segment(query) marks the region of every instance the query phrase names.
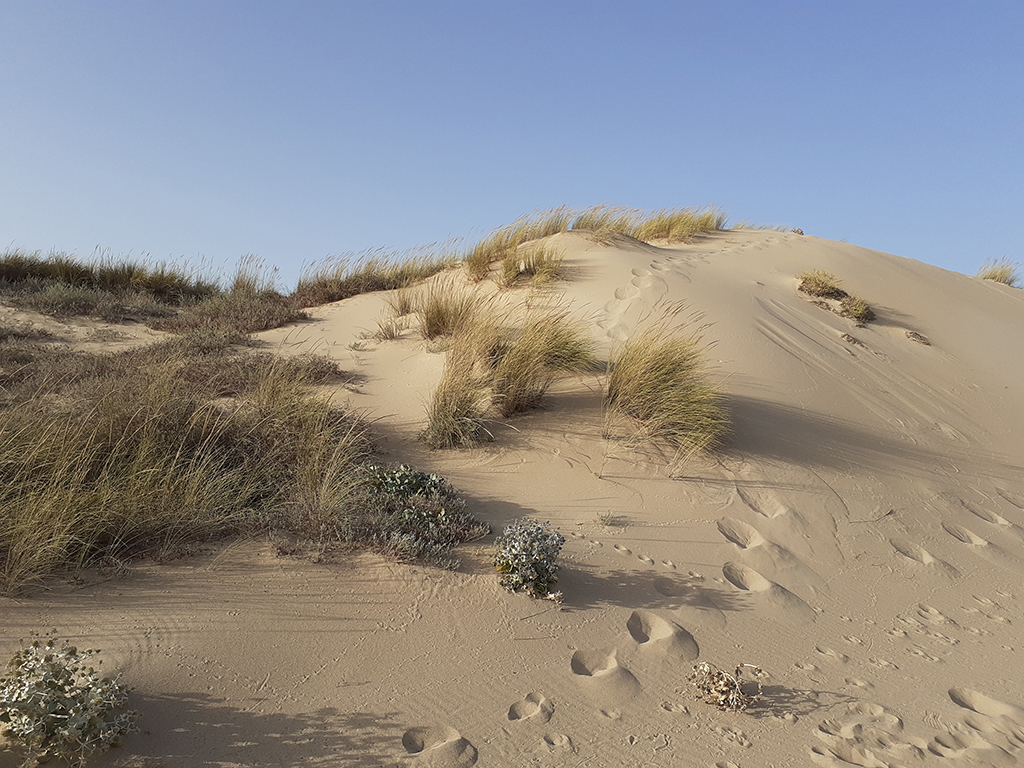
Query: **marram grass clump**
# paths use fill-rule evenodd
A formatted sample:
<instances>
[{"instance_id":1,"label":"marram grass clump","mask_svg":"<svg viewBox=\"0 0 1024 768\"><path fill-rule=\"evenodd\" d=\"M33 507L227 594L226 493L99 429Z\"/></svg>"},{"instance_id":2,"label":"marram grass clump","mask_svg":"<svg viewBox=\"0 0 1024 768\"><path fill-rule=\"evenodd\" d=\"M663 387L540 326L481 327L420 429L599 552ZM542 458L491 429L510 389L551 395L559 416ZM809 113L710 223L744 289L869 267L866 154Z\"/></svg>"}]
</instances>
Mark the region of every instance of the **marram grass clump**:
<instances>
[{"instance_id":1,"label":"marram grass clump","mask_svg":"<svg viewBox=\"0 0 1024 768\"><path fill-rule=\"evenodd\" d=\"M1000 259L993 259L986 262L978 271L977 277L983 279L1002 283L1011 287L1016 287L1020 280L1020 265L1004 257Z\"/></svg>"},{"instance_id":2,"label":"marram grass clump","mask_svg":"<svg viewBox=\"0 0 1024 768\"><path fill-rule=\"evenodd\" d=\"M729 418L718 385L710 380L709 366L704 355L699 334L689 334L672 326L665 319L638 332L615 352L610 363L605 400L610 415L624 415L636 421L643 437L667 440L682 456L715 448L729 431Z\"/></svg>"}]
</instances>

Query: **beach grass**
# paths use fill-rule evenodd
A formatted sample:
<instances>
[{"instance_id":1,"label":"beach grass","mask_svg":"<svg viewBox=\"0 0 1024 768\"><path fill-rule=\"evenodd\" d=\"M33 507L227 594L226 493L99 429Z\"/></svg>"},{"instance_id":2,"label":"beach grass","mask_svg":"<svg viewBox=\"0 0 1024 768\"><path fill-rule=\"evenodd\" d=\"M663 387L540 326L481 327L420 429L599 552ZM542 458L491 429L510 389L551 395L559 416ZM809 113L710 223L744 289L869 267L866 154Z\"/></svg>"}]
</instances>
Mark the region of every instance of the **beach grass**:
<instances>
[{"instance_id":1,"label":"beach grass","mask_svg":"<svg viewBox=\"0 0 1024 768\"><path fill-rule=\"evenodd\" d=\"M612 233L624 234L646 242L654 240L684 241L698 234L723 229L727 215L715 206L667 209L652 212L603 204L582 209L563 206L522 216L511 224L496 230L464 252L462 261L467 274L473 281L480 282L489 276L494 264L503 262L524 244L567 231L586 231L602 236ZM508 272L504 268L499 271L499 281L508 279Z\"/></svg>"},{"instance_id":2,"label":"beach grass","mask_svg":"<svg viewBox=\"0 0 1024 768\"><path fill-rule=\"evenodd\" d=\"M368 292L401 289L439 273L452 266L456 260L454 256L443 253L436 253L428 248L402 252L392 252L381 249L329 260L313 265L300 277L296 288L289 298L298 306L309 307L333 302Z\"/></svg>"},{"instance_id":3,"label":"beach grass","mask_svg":"<svg viewBox=\"0 0 1024 768\"><path fill-rule=\"evenodd\" d=\"M484 309L485 301L480 293L457 286L452 279L438 279L420 287L411 301L416 313L418 329L423 339L432 340L442 336L450 336L459 333L470 326Z\"/></svg>"},{"instance_id":4,"label":"beach grass","mask_svg":"<svg viewBox=\"0 0 1024 768\"><path fill-rule=\"evenodd\" d=\"M609 416L626 416L638 425L638 434L645 438L667 440L681 456L716 448L729 430L729 418L718 386L711 381L709 365L701 345L701 335L678 328L674 322L678 310L668 313L639 331L615 351L610 362L605 401Z\"/></svg>"},{"instance_id":5,"label":"beach grass","mask_svg":"<svg viewBox=\"0 0 1024 768\"><path fill-rule=\"evenodd\" d=\"M365 423L311 391L314 386L343 378L333 361L315 357L284 359L248 349L245 338L202 329L141 348L114 354L77 353L48 343L46 337L20 326L0 337L0 470L5 478L0 491L0 592L9 593L50 574L74 572L85 567L125 563L141 557L164 559L193 551L198 544L222 537L281 530L327 547L366 547L452 565L450 551L461 535L453 529L437 540L444 519L430 521L428 501L419 502L430 525L420 531L397 511L381 518L382 499L370 492L363 467L372 455ZM18 366L5 364L16 354Z\"/></svg>"},{"instance_id":6,"label":"beach grass","mask_svg":"<svg viewBox=\"0 0 1024 768\"><path fill-rule=\"evenodd\" d=\"M1015 287L1021 282L1020 271L1020 265L1004 257L1000 259L993 259L985 262L979 270L976 276L983 279L1002 283L1011 287Z\"/></svg>"},{"instance_id":7,"label":"beach grass","mask_svg":"<svg viewBox=\"0 0 1024 768\"><path fill-rule=\"evenodd\" d=\"M489 381L492 403L501 416L506 418L536 408L551 385L560 377L593 369L596 361L594 353L595 346L588 329L581 323L572 321L567 312L555 310L535 314L527 318L517 327L508 330L487 361L490 372Z\"/></svg>"},{"instance_id":8,"label":"beach grass","mask_svg":"<svg viewBox=\"0 0 1024 768\"><path fill-rule=\"evenodd\" d=\"M500 264L497 280L500 287L509 288L515 286L522 278L528 278L534 286L539 286L555 280L560 276L563 257L563 252L550 246L542 245L535 245L521 248L507 254Z\"/></svg>"}]
</instances>

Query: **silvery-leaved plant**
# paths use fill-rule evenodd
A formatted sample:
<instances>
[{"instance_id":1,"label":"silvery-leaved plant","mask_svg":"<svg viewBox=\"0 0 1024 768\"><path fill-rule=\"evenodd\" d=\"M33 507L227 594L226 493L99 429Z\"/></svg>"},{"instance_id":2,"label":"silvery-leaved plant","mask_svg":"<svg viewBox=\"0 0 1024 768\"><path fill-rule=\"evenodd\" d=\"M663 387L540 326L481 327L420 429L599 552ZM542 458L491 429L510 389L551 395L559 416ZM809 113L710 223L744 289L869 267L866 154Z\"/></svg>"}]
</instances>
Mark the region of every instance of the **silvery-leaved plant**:
<instances>
[{"instance_id":1,"label":"silvery-leaved plant","mask_svg":"<svg viewBox=\"0 0 1024 768\"><path fill-rule=\"evenodd\" d=\"M63 641L59 646L52 634L44 639L37 638L14 654L8 665L8 676L0 678L0 735L27 748L28 754L21 768L29 768L54 757L79 766L90 756L119 745L123 735L136 730L137 713L124 710L127 700L127 689L115 679L103 676L86 662L98 651L82 650Z\"/></svg>"},{"instance_id":2,"label":"silvery-leaved plant","mask_svg":"<svg viewBox=\"0 0 1024 768\"><path fill-rule=\"evenodd\" d=\"M500 584L510 591L525 591L536 597L546 598L553 595L552 588L557 581L558 566L555 561L566 539L557 532L552 530L549 523L541 523L525 518L510 524L496 540L498 548L495 558L495 566L499 573Z\"/></svg>"}]
</instances>

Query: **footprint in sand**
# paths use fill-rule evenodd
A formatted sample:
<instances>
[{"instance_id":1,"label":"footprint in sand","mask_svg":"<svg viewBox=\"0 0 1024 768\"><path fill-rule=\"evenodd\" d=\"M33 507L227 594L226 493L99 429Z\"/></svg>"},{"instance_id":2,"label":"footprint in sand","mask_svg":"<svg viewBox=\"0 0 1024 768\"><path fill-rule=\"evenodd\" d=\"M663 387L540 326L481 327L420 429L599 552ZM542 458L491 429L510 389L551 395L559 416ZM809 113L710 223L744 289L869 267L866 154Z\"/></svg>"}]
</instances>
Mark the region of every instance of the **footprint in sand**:
<instances>
[{"instance_id":1,"label":"footprint in sand","mask_svg":"<svg viewBox=\"0 0 1024 768\"><path fill-rule=\"evenodd\" d=\"M868 662L881 669L898 670L899 668L896 664L880 657L871 657Z\"/></svg>"},{"instance_id":2,"label":"footprint in sand","mask_svg":"<svg viewBox=\"0 0 1024 768\"><path fill-rule=\"evenodd\" d=\"M955 578L959 576L959 572L955 567L936 557L922 547L902 538L895 538L890 540L890 544L897 552L913 562L929 567L950 578Z\"/></svg>"},{"instance_id":3,"label":"footprint in sand","mask_svg":"<svg viewBox=\"0 0 1024 768\"><path fill-rule=\"evenodd\" d=\"M1018 765L1017 761L1011 754L1001 747L992 743L980 734L967 728L961 726L950 729L947 733L936 736L928 743L927 751L951 761L953 765L974 766L984 766L992 768L1001 768Z\"/></svg>"},{"instance_id":4,"label":"footprint in sand","mask_svg":"<svg viewBox=\"0 0 1024 768\"><path fill-rule=\"evenodd\" d=\"M1004 569L1016 572L1024 571L1024 563L1002 548L963 526L948 523L944 523L943 528L950 535L967 546L971 552Z\"/></svg>"},{"instance_id":5,"label":"footprint in sand","mask_svg":"<svg viewBox=\"0 0 1024 768\"><path fill-rule=\"evenodd\" d=\"M785 547L768 540L753 526L735 518L725 517L717 521L717 526L721 534L740 549L745 560L758 569L779 577L786 576L790 584L807 587L815 593L825 592L827 588L823 579Z\"/></svg>"},{"instance_id":6,"label":"footprint in sand","mask_svg":"<svg viewBox=\"0 0 1024 768\"><path fill-rule=\"evenodd\" d=\"M574 676L592 694L603 699L610 699L614 702L624 702L637 696L642 688L634 675L627 669L618 663L616 652L577 650L571 658L570 667Z\"/></svg>"},{"instance_id":7,"label":"footprint in sand","mask_svg":"<svg viewBox=\"0 0 1024 768\"><path fill-rule=\"evenodd\" d=\"M675 563L669 560L661 561L661 565L666 568L672 570L676 569Z\"/></svg>"},{"instance_id":8,"label":"footprint in sand","mask_svg":"<svg viewBox=\"0 0 1024 768\"><path fill-rule=\"evenodd\" d=\"M612 548L619 553L625 555L632 555L632 551L626 547L622 545L617 544Z\"/></svg>"},{"instance_id":9,"label":"footprint in sand","mask_svg":"<svg viewBox=\"0 0 1024 768\"><path fill-rule=\"evenodd\" d=\"M431 768L469 768L477 763L478 753L475 747L453 728L445 726L436 727L411 728L402 736L402 743L407 753L416 756L415 765Z\"/></svg>"},{"instance_id":10,"label":"footprint in sand","mask_svg":"<svg viewBox=\"0 0 1024 768\"><path fill-rule=\"evenodd\" d=\"M531 692L522 699L511 706L508 712L508 721L534 720L543 723L550 721L554 711L554 705L548 698L539 693Z\"/></svg>"},{"instance_id":11,"label":"footprint in sand","mask_svg":"<svg viewBox=\"0 0 1024 768\"><path fill-rule=\"evenodd\" d=\"M827 658L844 664L849 662L850 657L831 648L819 646L816 646L816 652L821 655Z\"/></svg>"},{"instance_id":12,"label":"footprint in sand","mask_svg":"<svg viewBox=\"0 0 1024 768\"><path fill-rule=\"evenodd\" d=\"M820 765L837 766L849 764L870 768L892 768L912 758L917 760L924 756L919 747L901 739L903 721L894 713L877 704L862 701L849 703L839 719L829 719L821 722L816 733L824 745L811 748L811 758Z\"/></svg>"},{"instance_id":13,"label":"footprint in sand","mask_svg":"<svg viewBox=\"0 0 1024 768\"><path fill-rule=\"evenodd\" d=\"M699 648L697 642L689 632L674 622L665 619L653 613L637 610L632 613L626 623L627 629L631 636L643 649L651 651L677 662L689 662L699 657Z\"/></svg>"},{"instance_id":14,"label":"footprint in sand","mask_svg":"<svg viewBox=\"0 0 1024 768\"><path fill-rule=\"evenodd\" d=\"M550 753L575 753L576 749L571 740L567 735L558 733L545 734L540 743L540 748Z\"/></svg>"},{"instance_id":15,"label":"footprint in sand","mask_svg":"<svg viewBox=\"0 0 1024 768\"><path fill-rule=\"evenodd\" d=\"M814 609L796 595L775 582L769 580L753 569L735 562L728 562L723 565L723 575L736 588L760 596L766 606L790 621L801 623L812 622L815 618Z\"/></svg>"},{"instance_id":16,"label":"footprint in sand","mask_svg":"<svg viewBox=\"0 0 1024 768\"><path fill-rule=\"evenodd\" d=\"M997 492L1003 499L1019 509L1024 510L1024 496L1015 492L1003 489L997 489Z\"/></svg>"},{"instance_id":17,"label":"footprint in sand","mask_svg":"<svg viewBox=\"0 0 1024 768\"><path fill-rule=\"evenodd\" d=\"M938 663L942 661L941 659L929 653L924 649L919 646L913 646L907 649L909 653L931 663Z\"/></svg>"},{"instance_id":18,"label":"footprint in sand","mask_svg":"<svg viewBox=\"0 0 1024 768\"><path fill-rule=\"evenodd\" d=\"M648 565L654 565L655 561L651 558L645 555L641 554L642 555L637 555L637 559L644 563Z\"/></svg>"},{"instance_id":19,"label":"footprint in sand","mask_svg":"<svg viewBox=\"0 0 1024 768\"><path fill-rule=\"evenodd\" d=\"M749 748L753 745L746 733L739 729L731 727L717 727L713 729L722 739L726 744L745 748Z\"/></svg>"}]
</instances>

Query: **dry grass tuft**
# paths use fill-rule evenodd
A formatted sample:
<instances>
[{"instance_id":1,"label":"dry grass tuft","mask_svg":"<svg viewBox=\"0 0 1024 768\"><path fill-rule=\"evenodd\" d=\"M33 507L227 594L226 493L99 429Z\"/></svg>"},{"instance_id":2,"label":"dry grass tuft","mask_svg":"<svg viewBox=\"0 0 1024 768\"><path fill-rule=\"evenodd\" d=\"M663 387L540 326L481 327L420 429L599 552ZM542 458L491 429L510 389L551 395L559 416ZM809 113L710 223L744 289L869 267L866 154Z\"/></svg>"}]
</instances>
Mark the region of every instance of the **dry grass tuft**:
<instances>
[{"instance_id":1,"label":"dry grass tuft","mask_svg":"<svg viewBox=\"0 0 1024 768\"><path fill-rule=\"evenodd\" d=\"M862 299L854 295L848 295L841 301L840 310L841 315L852 319L856 322L861 325L865 324L875 319L876 315L869 305Z\"/></svg>"},{"instance_id":2,"label":"dry grass tuft","mask_svg":"<svg viewBox=\"0 0 1024 768\"><path fill-rule=\"evenodd\" d=\"M489 361L492 402L502 417L508 417L537 407L550 386L559 378L568 374L592 369L595 363L594 344L588 330L583 324L571 321L567 312L544 312L526 320L521 327L506 332L505 338L494 350Z\"/></svg>"},{"instance_id":3,"label":"dry grass tuft","mask_svg":"<svg viewBox=\"0 0 1024 768\"><path fill-rule=\"evenodd\" d=\"M1016 287L1020 281L1019 264L1011 261L1004 257L1000 259L993 259L986 262L978 271L977 276L982 279L989 280L1002 283L1011 287Z\"/></svg>"},{"instance_id":4,"label":"dry grass tuft","mask_svg":"<svg viewBox=\"0 0 1024 768\"><path fill-rule=\"evenodd\" d=\"M529 277L535 286L544 284L557 279L560 275L563 256L562 252L549 246L540 245L510 252L501 262L497 282L502 287L508 288L513 286L523 277Z\"/></svg>"},{"instance_id":5,"label":"dry grass tuft","mask_svg":"<svg viewBox=\"0 0 1024 768\"><path fill-rule=\"evenodd\" d=\"M421 336L426 340L432 340L442 336L450 336L461 332L469 327L480 315L484 308L485 302L482 296L478 293L457 287L452 280L436 280L420 288L412 301L418 316L418 326Z\"/></svg>"},{"instance_id":6,"label":"dry grass tuft","mask_svg":"<svg viewBox=\"0 0 1024 768\"><path fill-rule=\"evenodd\" d=\"M639 423L641 436L667 440L680 453L686 455L715 448L729 430L729 421L718 386L709 382L709 367L702 350L699 332L686 335L671 323L681 309L677 308L624 343L611 360L605 400L610 414L627 416Z\"/></svg>"},{"instance_id":7,"label":"dry grass tuft","mask_svg":"<svg viewBox=\"0 0 1024 768\"><path fill-rule=\"evenodd\" d=\"M833 274L824 270L814 269L802 273L796 276L800 281L799 290L811 296L841 300L849 296L840 286L841 281Z\"/></svg>"},{"instance_id":8,"label":"dry grass tuft","mask_svg":"<svg viewBox=\"0 0 1024 768\"><path fill-rule=\"evenodd\" d=\"M469 356L460 352L453 354L449 352L440 381L432 396L427 409L427 423L419 437L431 447L436 449L462 447L472 445L487 433L483 426L483 418L487 404L487 394L485 382L476 370L476 361Z\"/></svg>"}]
</instances>

